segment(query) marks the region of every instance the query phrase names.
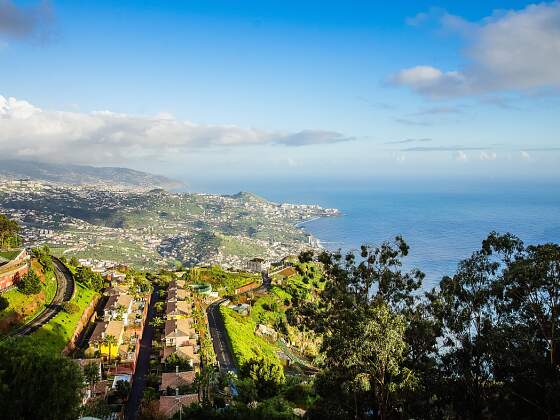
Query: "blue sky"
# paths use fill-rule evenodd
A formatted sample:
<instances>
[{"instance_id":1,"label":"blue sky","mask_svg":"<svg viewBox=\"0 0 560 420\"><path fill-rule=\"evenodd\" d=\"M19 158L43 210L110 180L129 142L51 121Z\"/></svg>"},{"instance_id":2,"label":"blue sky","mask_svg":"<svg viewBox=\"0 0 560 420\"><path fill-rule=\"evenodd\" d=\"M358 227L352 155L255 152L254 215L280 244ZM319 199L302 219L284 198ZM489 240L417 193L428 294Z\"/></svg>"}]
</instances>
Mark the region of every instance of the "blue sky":
<instances>
[{"instance_id":1,"label":"blue sky","mask_svg":"<svg viewBox=\"0 0 560 420\"><path fill-rule=\"evenodd\" d=\"M471 176L555 178L559 175L560 55L560 3L509 1L460 2L396 1L212 1L92 2L58 1L45 2L0 0L0 153L8 157L136 167L187 179L204 178L323 176Z\"/></svg>"}]
</instances>

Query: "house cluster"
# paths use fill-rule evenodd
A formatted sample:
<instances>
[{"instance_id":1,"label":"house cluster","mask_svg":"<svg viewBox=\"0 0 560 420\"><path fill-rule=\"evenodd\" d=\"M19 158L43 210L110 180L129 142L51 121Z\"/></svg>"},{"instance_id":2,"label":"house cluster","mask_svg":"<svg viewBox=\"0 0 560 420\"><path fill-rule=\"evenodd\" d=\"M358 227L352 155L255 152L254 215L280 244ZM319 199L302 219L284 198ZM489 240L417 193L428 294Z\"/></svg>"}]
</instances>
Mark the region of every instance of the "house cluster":
<instances>
[{"instance_id":1,"label":"house cluster","mask_svg":"<svg viewBox=\"0 0 560 420\"><path fill-rule=\"evenodd\" d=\"M132 376L135 370L143 331L149 303L149 294L142 294L135 290L129 290L129 285L124 282L124 276L121 282L112 282L112 286L105 291L103 299L104 303L98 311L100 319L96 322L95 327L89 339L87 354L105 359L109 362L109 373Z\"/></svg>"},{"instance_id":2,"label":"house cluster","mask_svg":"<svg viewBox=\"0 0 560 420\"><path fill-rule=\"evenodd\" d=\"M168 284L165 312L165 318L164 332L162 336L162 342L161 361L169 372L163 372L161 380L159 406L161 414L171 417L183 407L199 401L198 393L195 392L193 385L195 378L195 373L200 367L200 361L198 337L193 316L194 305L191 291L185 288L185 280L174 280ZM186 362L186 364L177 362L178 360ZM167 366L173 363L176 365Z\"/></svg>"},{"instance_id":3,"label":"house cluster","mask_svg":"<svg viewBox=\"0 0 560 420\"><path fill-rule=\"evenodd\" d=\"M0 290L3 290L12 286L17 283L20 279L28 273L30 262L30 257L24 248L18 250L0 251Z\"/></svg>"}]
</instances>

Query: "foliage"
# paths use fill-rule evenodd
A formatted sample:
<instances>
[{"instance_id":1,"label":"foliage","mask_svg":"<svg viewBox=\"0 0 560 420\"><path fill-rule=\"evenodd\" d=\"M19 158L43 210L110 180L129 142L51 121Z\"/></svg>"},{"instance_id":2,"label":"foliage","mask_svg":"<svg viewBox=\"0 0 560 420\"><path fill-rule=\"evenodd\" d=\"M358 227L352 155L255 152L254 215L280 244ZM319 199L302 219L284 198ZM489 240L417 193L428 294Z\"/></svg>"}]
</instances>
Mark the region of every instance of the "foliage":
<instances>
[{"instance_id":1,"label":"foliage","mask_svg":"<svg viewBox=\"0 0 560 420\"><path fill-rule=\"evenodd\" d=\"M321 254L320 261L324 264L327 280L318 302L310 302L300 305L289 319L303 328L307 326L323 336L321 351L324 357L321 374L318 379L317 389L322 398L317 405L318 416L335 413L342 418L352 417L359 418L374 410L383 419L396 412L401 404L401 392L413 389L416 385L416 374L405 365L407 345L405 337L407 322L404 314L414 303L414 291L419 288L423 274L417 271L404 273L400 270L401 258L407 255L409 246L398 236L393 243L385 243L377 248L362 246L359 262L352 252L343 257L339 254Z\"/></svg>"},{"instance_id":2,"label":"foliage","mask_svg":"<svg viewBox=\"0 0 560 420\"><path fill-rule=\"evenodd\" d=\"M28 295L34 295L38 294L41 290L41 282L34 270L30 269L26 275L21 278L17 285L18 290L22 293Z\"/></svg>"},{"instance_id":3,"label":"foliage","mask_svg":"<svg viewBox=\"0 0 560 420\"><path fill-rule=\"evenodd\" d=\"M45 352L30 344L19 340L9 340L0 344L0 410L3 418L16 419L41 418L47 420L55 420L74 419L78 417L81 400L81 392L84 381L77 363L54 353Z\"/></svg>"},{"instance_id":4,"label":"foliage","mask_svg":"<svg viewBox=\"0 0 560 420\"><path fill-rule=\"evenodd\" d=\"M180 356L176 353L171 353L164 361L164 372L174 372L177 366L179 367L179 371L188 371L193 369L191 361L188 359Z\"/></svg>"},{"instance_id":5,"label":"foliage","mask_svg":"<svg viewBox=\"0 0 560 420\"><path fill-rule=\"evenodd\" d=\"M51 255L51 251L47 245L43 245L42 247L38 247L33 249L33 253L43 268L43 272L54 272L54 267Z\"/></svg>"},{"instance_id":6,"label":"foliage","mask_svg":"<svg viewBox=\"0 0 560 420\"><path fill-rule=\"evenodd\" d=\"M3 311L8 308L10 304L9 300L5 297L4 296L0 296L0 311Z\"/></svg>"},{"instance_id":7,"label":"foliage","mask_svg":"<svg viewBox=\"0 0 560 420\"><path fill-rule=\"evenodd\" d=\"M285 381L284 373L282 367L276 363L272 363L263 357L251 359L242 365L240 372L240 376L253 380L256 385L257 395L262 399L274 396L279 391L280 387Z\"/></svg>"},{"instance_id":8,"label":"foliage","mask_svg":"<svg viewBox=\"0 0 560 420\"><path fill-rule=\"evenodd\" d=\"M261 276L257 274L241 272L231 272L223 270L220 266L215 265L209 268L193 268L187 271L187 281L194 283L207 283L212 285L213 289L218 291L222 295L230 295L234 294L235 289L252 282L258 282L261 280Z\"/></svg>"},{"instance_id":9,"label":"foliage","mask_svg":"<svg viewBox=\"0 0 560 420\"><path fill-rule=\"evenodd\" d=\"M80 308L75 302L63 302L61 305L62 309L69 314L74 314L79 312Z\"/></svg>"},{"instance_id":10,"label":"foliage","mask_svg":"<svg viewBox=\"0 0 560 420\"><path fill-rule=\"evenodd\" d=\"M8 219L4 214L0 214L0 249L5 248L13 248L18 246L21 244L21 240L19 236L20 227L16 221Z\"/></svg>"},{"instance_id":11,"label":"foliage","mask_svg":"<svg viewBox=\"0 0 560 420\"><path fill-rule=\"evenodd\" d=\"M90 267L78 267L75 274L75 280L83 285L88 288L95 291L100 291L103 287L103 280L102 276L98 273L93 272Z\"/></svg>"},{"instance_id":12,"label":"foliage","mask_svg":"<svg viewBox=\"0 0 560 420\"><path fill-rule=\"evenodd\" d=\"M85 288L81 285L77 283L75 294L71 302L76 303L80 308L78 312L71 314L61 310L57 315L27 338L30 341L38 348L54 353L60 353L73 335L83 312L95 297L96 293L93 291Z\"/></svg>"},{"instance_id":13,"label":"foliage","mask_svg":"<svg viewBox=\"0 0 560 420\"><path fill-rule=\"evenodd\" d=\"M280 361L276 353L276 347L254 333L256 325L252 319L248 317L242 317L230 309L222 306L220 310L236 361L237 365L241 368L248 362L253 359L264 358L269 364L281 366Z\"/></svg>"}]
</instances>

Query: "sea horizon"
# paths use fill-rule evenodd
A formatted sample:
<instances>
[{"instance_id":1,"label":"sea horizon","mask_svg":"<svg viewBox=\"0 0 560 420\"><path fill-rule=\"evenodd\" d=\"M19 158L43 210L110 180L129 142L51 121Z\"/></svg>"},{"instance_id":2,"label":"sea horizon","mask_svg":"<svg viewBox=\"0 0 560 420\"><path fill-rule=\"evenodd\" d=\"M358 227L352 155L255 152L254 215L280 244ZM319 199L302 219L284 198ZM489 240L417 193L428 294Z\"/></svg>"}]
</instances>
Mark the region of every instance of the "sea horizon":
<instances>
[{"instance_id":1,"label":"sea horizon","mask_svg":"<svg viewBox=\"0 0 560 420\"><path fill-rule=\"evenodd\" d=\"M272 201L300 204L317 204L323 207L335 207L341 211L342 216L321 218L304 223L301 227L318 240L328 250L345 252L358 249L361 244L377 245L401 235L410 246L409 255L404 259L403 270L418 268L426 274L422 288L429 289L437 285L444 275L453 275L460 260L467 258L481 246L481 242L493 231L515 234L527 244L535 244L560 241L560 185L553 180L460 179L387 179L379 178L352 182L333 178L320 181L311 179L306 183L295 183L291 180L246 180L209 183L200 187L211 193L230 194L241 191L251 192Z\"/></svg>"}]
</instances>

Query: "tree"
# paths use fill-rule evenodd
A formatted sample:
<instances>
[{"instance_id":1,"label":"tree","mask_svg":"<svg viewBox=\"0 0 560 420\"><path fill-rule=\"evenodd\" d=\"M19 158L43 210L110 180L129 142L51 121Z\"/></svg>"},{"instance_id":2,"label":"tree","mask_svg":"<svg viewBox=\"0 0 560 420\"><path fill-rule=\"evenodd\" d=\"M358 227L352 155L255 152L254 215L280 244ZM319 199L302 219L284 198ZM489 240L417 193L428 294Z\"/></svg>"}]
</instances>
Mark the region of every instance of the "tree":
<instances>
[{"instance_id":1,"label":"tree","mask_svg":"<svg viewBox=\"0 0 560 420\"><path fill-rule=\"evenodd\" d=\"M278 363L273 363L265 358L262 357L250 359L241 366L240 373L241 377L250 378L255 382L258 394L261 399L268 398L276 394L281 386L285 381L284 373L282 368Z\"/></svg>"},{"instance_id":2,"label":"tree","mask_svg":"<svg viewBox=\"0 0 560 420\"><path fill-rule=\"evenodd\" d=\"M86 382L89 386L90 392L90 396L93 396L93 391L95 384L99 381L100 377L99 372L99 366L96 362L91 362L84 366L83 372Z\"/></svg>"},{"instance_id":3,"label":"tree","mask_svg":"<svg viewBox=\"0 0 560 420\"><path fill-rule=\"evenodd\" d=\"M50 248L46 245L41 246L43 247L38 247L33 249L33 253L38 260L42 267L45 272L54 272L54 267L50 253Z\"/></svg>"},{"instance_id":4,"label":"tree","mask_svg":"<svg viewBox=\"0 0 560 420\"><path fill-rule=\"evenodd\" d=\"M33 295L38 294L41 290L41 282L39 278L33 269L29 269L28 273L20 279L20 280L17 284L19 291L27 295Z\"/></svg>"},{"instance_id":5,"label":"tree","mask_svg":"<svg viewBox=\"0 0 560 420\"><path fill-rule=\"evenodd\" d=\"M19 236L20 227L16 221L8 219L4 214L0 214L0 248L10 248L19 246L21 244L21 240Z\"/></svg>"},{"instance_id":6,"label":"tree","mask_svg":"<svg viewBox=\"0 0 560 420\"><path fill-rule=\"evenodd\" d=\"M28 419L39 418L47 420L73 420L79 417L79 410L81 403L81 393L84 381L79 366L68 358L44 351L26 339L9 339L0 344L0 385L0 411L2 418L11 419Z\"/></svg>"},{"instance_id":7,"label":"tree","mask_svg":"<svg viewBox=\"0 0 560 420\"><path fill-rule=\"evenodd\" d=\"M79 267L76 271L75 277L76 281L77 281L85 286L90 289L97 291L101 290L103 287L103 280L102 276L98 273L93 272L90 267Z\"/></svg>"},{"instance_id":8,"label":"tree","mask_svg":"<svg viewBox=\"0 0 560 420\"><path fill-rule=\"evenodd\" d=\"M408 255L408 245L398 236L393 243L385 243L375 248L363 246L358 260L352 252L343 257L340 253L323 253L318 257L324 266L326 283L318 301L300 304L290 316L290 321L301 329L310 328L317 334L322 334L321 354L324 359L317 381L317 390L321 398L309 415L316 418L327 416L331 418L361 418L371 411L376 412L378 418L384 419L402 408L404 393L413 389L417 384L417 375L406 365L407 345L405 333L408 327L407 315L412 311L416 300L415 292L420 286L424 275L418 269L405 274L400 270L402 257Z\"/></svg>"},{"instance_id":9,"label":"tree","mask_svg":"<svg viewBox=\"0 0 560 420\"><path fill-rule=\"evenodd\" d=\"M157 329L164 325L165 325L165 321L162 317L156 316L150 322L150 326Z\"/></svg>"},{"instance_id":10,"label":"tree","mask_svg":"<svg viewBox=\"0 0 560 420\"><path fill-rule=\"evenodd\" d=\"M123 380L119 380L116 384L116 391L117 393L123 400L127 398L129 394L131 389L131 385L130 382Z\"/></svg>"},{"instance_id":11,"label":"tree","mask_svg":"<svg viewBox=\"0 0 560 420\"><path fill-rule=\"evenodd\" d=\"M103 342L107 347L108 345L108 362L110 365L111 359L112 346L116 346L117 344L117 339L112 335L108 335L104 338Z\"/></svg>"}]
</instances>

